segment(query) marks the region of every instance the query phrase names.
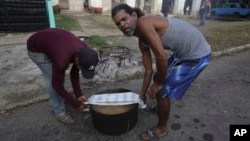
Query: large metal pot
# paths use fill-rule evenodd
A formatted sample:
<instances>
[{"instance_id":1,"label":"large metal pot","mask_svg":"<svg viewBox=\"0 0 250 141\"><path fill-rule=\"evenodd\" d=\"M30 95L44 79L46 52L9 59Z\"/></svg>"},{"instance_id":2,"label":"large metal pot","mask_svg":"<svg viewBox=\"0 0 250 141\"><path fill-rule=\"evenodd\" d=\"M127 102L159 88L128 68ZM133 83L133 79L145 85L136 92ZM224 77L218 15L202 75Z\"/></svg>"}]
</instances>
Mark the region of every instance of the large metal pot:
<instances>
[{"instance_id":1,"label":"large metal pot","mask_svg":"<svg viewBox=\"0 0 250 141\"><path fill-rule=\"evenodd\" d=\"M138 104L119 105L109 106L102 106L98 105L90 104L90 109L92 116L93 124L96 129L101 132L110 135L117 135L128 132L130 130L136 125L138 118ZM131 92L130 90L124 89L109 89L98 92L97 94L118 93Z\"/></svg>"}]
</instances>

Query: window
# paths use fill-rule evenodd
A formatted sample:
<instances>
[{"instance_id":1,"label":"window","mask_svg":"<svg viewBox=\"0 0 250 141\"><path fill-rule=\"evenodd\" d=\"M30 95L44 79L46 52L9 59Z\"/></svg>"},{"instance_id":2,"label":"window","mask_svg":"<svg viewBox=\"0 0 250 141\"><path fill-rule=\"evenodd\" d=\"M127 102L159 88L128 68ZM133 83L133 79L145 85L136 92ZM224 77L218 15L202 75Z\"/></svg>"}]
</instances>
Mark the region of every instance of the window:
<instances>
[{"instance_id":1,"label":"window","mask_svg":"<svg viewBox=\"0 0 250 141\"><path fill-rule=\"evenodd\" d=\"M237 8L237 5L236 4L232 4L231 3L230 8Z\"/></svg>"},{"instance_id":2,"label":"window","mask_svg":"<svg viewBox=\"0 0 250 141\"><path fill-rule=\"evenodd\" d=\"M240 4L240 7L243 8L249 8L244 4Z\"/></svg>"}]
</instances>

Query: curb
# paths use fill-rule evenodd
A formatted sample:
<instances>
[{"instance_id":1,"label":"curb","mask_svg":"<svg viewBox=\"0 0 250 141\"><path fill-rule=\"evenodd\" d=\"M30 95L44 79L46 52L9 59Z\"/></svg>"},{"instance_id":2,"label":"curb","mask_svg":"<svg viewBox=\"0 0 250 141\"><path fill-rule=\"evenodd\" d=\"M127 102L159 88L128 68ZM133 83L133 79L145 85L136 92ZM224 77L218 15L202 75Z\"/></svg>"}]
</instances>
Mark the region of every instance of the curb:
<instances>
[{"instance_id":1,"label":"curb","mask_svg":"<svg viewBox=\"0 0 250 141\"><path fill-rule=\"evenodd\" d=\"M250 49L250 44L246 44L246 45L236 47L220 51L214 52L212 52L212 57L220 57L221 56L230 54L235 53L246 50L246 49Z\"/></svg>"}]
</instances>

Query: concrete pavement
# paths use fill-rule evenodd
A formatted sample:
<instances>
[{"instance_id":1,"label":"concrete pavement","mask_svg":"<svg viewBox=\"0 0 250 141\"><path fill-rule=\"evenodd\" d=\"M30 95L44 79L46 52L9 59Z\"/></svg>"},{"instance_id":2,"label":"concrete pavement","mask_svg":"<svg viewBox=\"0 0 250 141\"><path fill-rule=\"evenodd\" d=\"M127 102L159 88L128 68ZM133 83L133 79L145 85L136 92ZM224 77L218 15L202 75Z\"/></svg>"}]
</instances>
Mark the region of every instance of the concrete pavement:
<instances>
[{"instance_id":1,"label":"concrete pavement","mask_svg":"<svg viewBox=\"0 0 250 141\"><path fill-rule=\"evenodd\" d=\"M197 79L181 101L171 101L171 112L168 124L169 134L164 137L160 140L169 141L229 141L229 126L232 124L250 124L250 114L249 109L250 105L249 101L250 97L250 50L244 50L246 51L235 54L214 58L208 67ZM31 141L36 140L41 141L45 140L64 141L70 140L75 141L85 140L92 141L139 141L138 134L145 130L154 126L157 122L157 114L151 113L140 110L138 123L132 130L127 133L117 136L108 136L99 132L93 127L91 113L79 113L68 105L67 108L76 121L75 125L63 125L55 119L51 113L50 102L46 101L37 103L24 107L16 108L0 115L0 140L9 141L17 141L22 140ZM98 90L109 88L126 88L139 93L142 80L139 79L98 87ZM88 96L95 93L96 89L88 92ZM153 104L155 100L149 100L148 105Z\"/></svg>"},{"instance_id":2,"label":"concrete pavement","mask_svg":"<svg viewBox=\"0 0 250 141\"><path fill-rule=\"evenodd\" d=\"M130 132L117 136L108 136L98 132L93 126L90 113L79 113L68 105L67 108L76 121L75 125L64 125L59 122L53 117L47 96L43 87L43 81L38 70L35 70L27 56L25 52L25 43L27 39L32 33L24 33L20 34L9 34L0 37L0 52L1 64L0 69L5 72L0 74L1 81L0 92L0 127L0 141L32 141L36 140L41 141L47 140L60 141L83 141L87 140L92 141L139 141L138 134L145 130L154 126L157 122L157 115L140 110L138 123ZM229 124L250 124L250 113L248 109L250 105L248 101L250 97L250 49L250 44L223 51L213 53L214 58L209 66L198 78L181 101L172 101L171 112L168 124L169 134L160 140L169 141L229 141ZM89 96L99 90L110 88L126 88L139 93L141 85L142 79L109 84L111 83L90 90L86 90L86 94ZM79 31L74 31L74 34L87 36L99 33L104 33L108 35L123 35L118 30L94 29L87 32ZM5 53L17 57L15 59L2 57ZM148 104L153 104L154 100L149 99ZM26 68L32 68L27 71Z\"/></svg>"}]
</instances>

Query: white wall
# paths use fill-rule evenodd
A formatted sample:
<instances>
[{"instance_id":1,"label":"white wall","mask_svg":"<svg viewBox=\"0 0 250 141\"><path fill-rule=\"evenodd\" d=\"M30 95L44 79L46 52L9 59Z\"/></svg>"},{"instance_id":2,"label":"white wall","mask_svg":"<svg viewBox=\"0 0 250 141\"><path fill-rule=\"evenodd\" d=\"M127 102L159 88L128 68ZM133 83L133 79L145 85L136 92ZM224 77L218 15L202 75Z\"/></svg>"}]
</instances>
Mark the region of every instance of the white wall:
<instances>
[{"instance_id":1,"label":"white wall","mask_svg":"<svg viewBox=\"0 0 250 141\"><path fill-rule=\"evenodd\" d=\"M59 0L52 0L52 6L59 5Z\"/></svg>"},{"instance_id":2,"label":"white wall","mask_svg":"<svg viewBox=\"0 0 250 141\"><path fill-rule=\"evenodd\" d=\"M126 2L129 6L134 7L135 7L135 0L126 0L125 4Z\"/></svg>"},{"instance_id":3,"label":"white wall","mask_svg":"<svg viewBox=\"0 0 250 141\"><path fill-rule=\"evenodd\" d=\"M102 4L102 0L89 0L89 6L92 7L102 7L103 5ZM108 0L106 0L106 1L107 1Z\"/></svg>"},{"instance_id":4,"label":"white wall","mask_svg":"<svg viewBox=\"0 0 250 141\"><path fill-rule=\"evenodd\" d=\"M103 0L102 5L103 11L109 11L111 10L112 2L111 0ZM109 13L110 13L111 12L109 12Z\"/></svg>"},{"instance_id":5,"label":"white wall","mask_svg":"<svg viewBox=\"0 0 250 141\"><path fill-rule=\"evenodd\" d=\"M140 0L140 4L139 7L142 11L143 10L144 4L144 0Z\"/></svg>"},{"instance_id":6,"label":"white wall","mask_svg":"<svg viewBox=\"0 0 250 141\"><path fill-rule=\"evenodd\" d=\"M193 0L192 11L191 10L191 15L196 16L194 17L198 16L199 11L201 2L201 0Z\"/></svg>"},{"instance_id":7,"label":"white wall","mask_svg":"<svg viewBox=\"0 0 250 141\"><path fill-rule=\"evenodd\" d=\"M84 0L69 0L69 10L74 11L83 11L83 6Z\"/></svg>"},{"instance_id":8,"label":"white wall","mask_svg":"<svg viewBox=\"0 0 250 141\"><path fill-rule=\"evenodd\" d=\"M153 0L154 5L153 3L152 8L152 13L155 14L161 15L162 13L161 14L162 2L164 0Z\"/></svg>"},{"instance_id":9,"label":"white wall","mask_svg":"<svg viewBox=\"0 0 250 141\"><path fill-rule=\"evenodd\" d=\"M102 7L104 12L107 11L111 10L112 0L89 0L89 6L92 7ZM69 2L69 10L76 11L83 11L83 4L84 0L68 0ZM176 15L183 15L183 11L185 0L175 0L173 10L173 14ZM151 0L151 13L154 14L163 14L159 11L161 11L162 1L164 0ZM201 0L193 0L193 2L191 14L193 16L197 16L199 11ZM137 0L125 0L123 1L132 7L135 7L136 1ZM52 4L55 5L59 4L59 0L52 0ZM140 0L141 2L140 8L143 10L143 8L145 0ZM61 1L65 1L67 0L63 0ZM60 1L60 5L61 7L61 3ZM120 0L116 0L118 1Z\"/></svg>"},{"instance_id":10,"label":"white wall","mask_svg":"<svg viewBox=\"0 0 250 141\"><path fill-rule=\"evenodd\" d=\"M174 15L180 15L178 14L183 15L184 11L183 12L185 1L186 0L175 0L174 4L174 8L173 9Z\"/></svg>"}]
</instances>

